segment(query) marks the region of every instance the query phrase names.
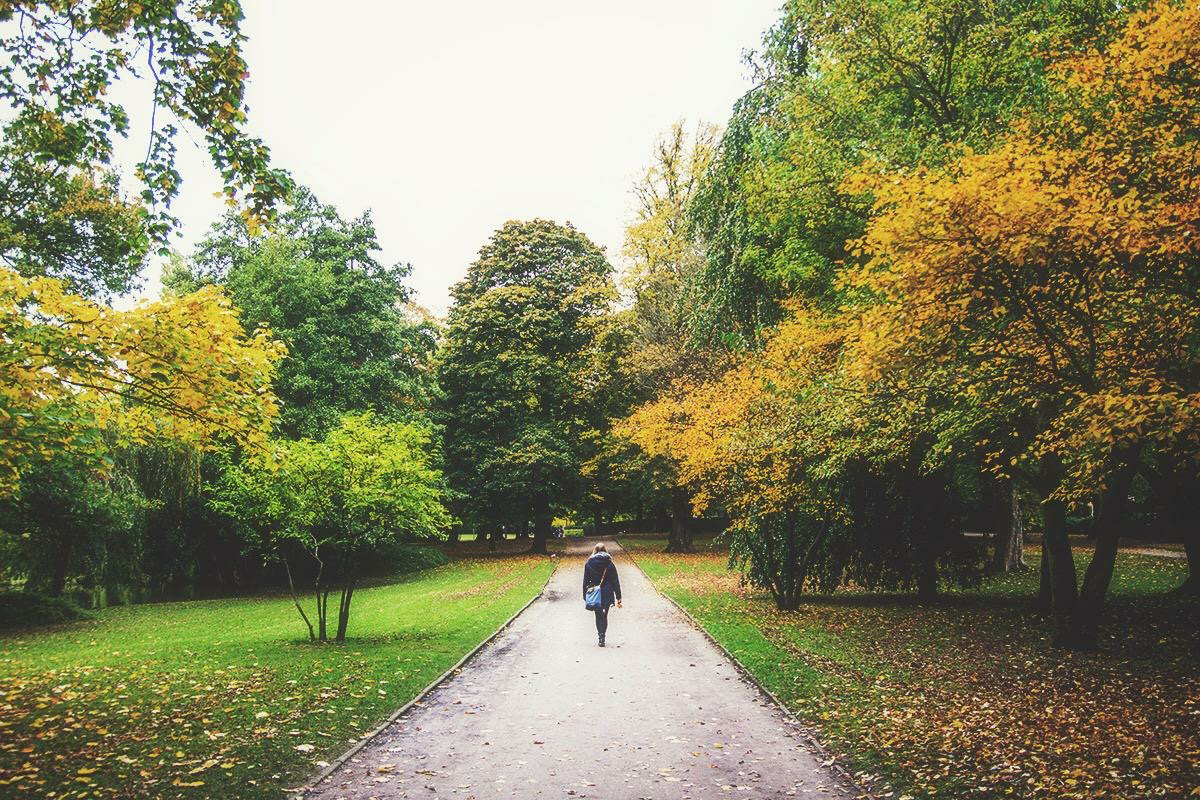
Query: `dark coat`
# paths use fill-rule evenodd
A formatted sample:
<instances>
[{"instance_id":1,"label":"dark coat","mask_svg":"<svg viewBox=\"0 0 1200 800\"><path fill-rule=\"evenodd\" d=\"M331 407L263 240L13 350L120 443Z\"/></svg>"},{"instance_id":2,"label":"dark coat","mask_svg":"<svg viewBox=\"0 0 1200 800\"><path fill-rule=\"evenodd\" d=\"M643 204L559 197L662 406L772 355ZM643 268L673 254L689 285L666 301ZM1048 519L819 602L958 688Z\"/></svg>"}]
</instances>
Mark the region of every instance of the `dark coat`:
<instances>
[{"instance_id":1,"label":"dark coat","mask_svg":"<svg viewBox=\"0 0 1200 800\"><path fill-rule=\"evenodd\" d=\"M602 595L602 605L606 609L612 606L616 601L621 599L621 591L617 569L609 554L603 552L592 555L585 564L583 575L583 593L585 600L587 589L600 583L603 576Z\"/></svg>"}]
</instances>

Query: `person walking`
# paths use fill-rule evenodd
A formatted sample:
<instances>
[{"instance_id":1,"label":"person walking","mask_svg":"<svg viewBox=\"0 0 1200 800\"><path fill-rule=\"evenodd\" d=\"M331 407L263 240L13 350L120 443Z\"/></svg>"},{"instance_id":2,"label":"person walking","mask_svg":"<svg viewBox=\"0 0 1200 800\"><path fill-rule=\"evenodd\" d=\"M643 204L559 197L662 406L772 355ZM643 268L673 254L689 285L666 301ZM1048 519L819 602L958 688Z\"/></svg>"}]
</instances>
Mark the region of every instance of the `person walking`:
<instances>
[{"instance_id":1,"label":"person walking","mask_svg":"<svg viewBox=\"0 0 1200 800\"><path fill-rule=\"evenodd\" d=\"M621 608L621 590L616 566L603 543L598 543L585 564L583 572L583 596L586 604L589 588L600 587L601 601L598 608L593 608L596 619L596 627L599 639L599 646L604 648L608 621L608 611L614 603Z\"/></svg>"}]
</instances>

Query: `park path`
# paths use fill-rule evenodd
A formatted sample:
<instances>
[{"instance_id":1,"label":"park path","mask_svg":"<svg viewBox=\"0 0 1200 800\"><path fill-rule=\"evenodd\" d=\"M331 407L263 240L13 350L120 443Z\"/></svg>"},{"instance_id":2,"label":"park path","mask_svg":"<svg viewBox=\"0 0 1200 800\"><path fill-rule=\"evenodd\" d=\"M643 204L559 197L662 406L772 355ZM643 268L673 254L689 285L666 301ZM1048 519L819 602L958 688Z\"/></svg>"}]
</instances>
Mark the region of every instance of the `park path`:
<instances>
[{"instance_id":1,"label":"park path","mask_svg":"<svg viewBox=\"0 0 1200 800\"><path fill-rule=\"evenodd\" d=\"M494 798L601 798L605 800L802 797L847 798L855 796L821 762L789 720L736 670L732 663L654 589L642 571L614 546L626 607L612 610L606 648L597 648L593 615L583 610L580 591L584 546L570 548L544 593L510 627L453 676L387 728L305 796L312 799L453 798L488 800Z\"/></svg>"}]
</instances>

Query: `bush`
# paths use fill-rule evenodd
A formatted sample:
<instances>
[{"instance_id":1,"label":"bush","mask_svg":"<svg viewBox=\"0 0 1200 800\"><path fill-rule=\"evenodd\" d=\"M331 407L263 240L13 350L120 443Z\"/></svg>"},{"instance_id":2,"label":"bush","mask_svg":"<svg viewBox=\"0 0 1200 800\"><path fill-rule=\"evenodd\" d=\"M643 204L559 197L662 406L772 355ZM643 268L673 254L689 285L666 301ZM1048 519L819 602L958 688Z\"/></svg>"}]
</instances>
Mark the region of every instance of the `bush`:
<instances>
[{"instance_id":1,"label":"bush","mask_svg":"<svg viewBox=\"0 0 1200 800\"><path fill-rule=\"evenodd\" d=\"M412 573L445 565L449 560L440 547L425 545L395 543L383 548L370 566L369 573L374 576L389 576Z\"/></svg>"},{"instance_id":2,"label":"bush","mask_svg":"<svg viewBox=\"0 0 1200 800\"><path fill-rule=\"evenodd\" d=\"M67 600L31 592L9 591L0 593L0 630L7 630L74 621L81 619L91 619L93 616Z\"/></svg>"}]
</instances>

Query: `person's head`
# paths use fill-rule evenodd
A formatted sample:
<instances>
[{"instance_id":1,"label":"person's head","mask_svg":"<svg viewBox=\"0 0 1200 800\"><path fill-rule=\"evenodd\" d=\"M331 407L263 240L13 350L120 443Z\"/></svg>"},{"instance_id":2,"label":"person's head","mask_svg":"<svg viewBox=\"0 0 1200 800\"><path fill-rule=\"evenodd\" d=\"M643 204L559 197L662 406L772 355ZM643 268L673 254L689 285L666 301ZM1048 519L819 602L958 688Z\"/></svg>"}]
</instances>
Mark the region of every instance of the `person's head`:
<instances>
[{"instance_id":1,"label":"person's head","mask_svg":"<svg viewBox=\"0 0 1200 800\"><path fill-rule=\"evenodd\" d=\"M607 553L606 547L604 543L597 543L594 547L593 554L603 553Z\"/></svg>"}]
</instances>

